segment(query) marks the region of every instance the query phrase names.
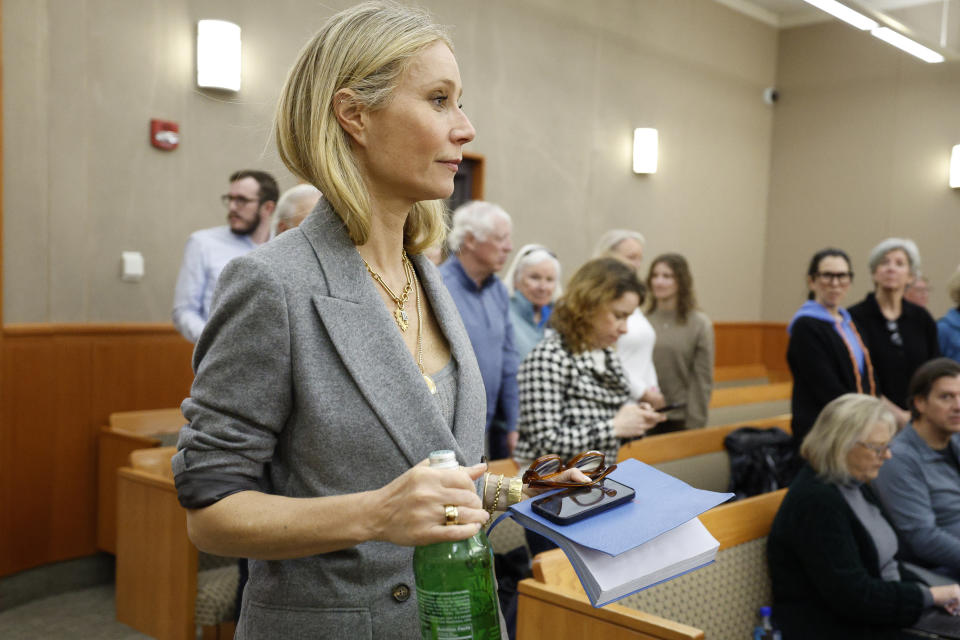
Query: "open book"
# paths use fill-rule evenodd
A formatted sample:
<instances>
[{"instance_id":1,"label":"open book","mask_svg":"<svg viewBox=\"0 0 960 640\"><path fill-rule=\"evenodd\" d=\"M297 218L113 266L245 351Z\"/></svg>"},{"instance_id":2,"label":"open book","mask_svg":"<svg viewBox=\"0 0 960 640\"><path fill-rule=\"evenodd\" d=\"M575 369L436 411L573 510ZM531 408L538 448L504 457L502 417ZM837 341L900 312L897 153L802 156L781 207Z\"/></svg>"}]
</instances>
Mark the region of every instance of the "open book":
<instances>
[{"instance_id":1,"label":"open book","mask_svg":"<svg viewBox=\"0 0 960 640\"><path fill-rule=\"evenodd\" d=\"M529 500L511 506L508 513L521 525L550 539L563 549L574 568L593 606L601 607L635 592L711 563L715 557L719 544L697 518L699 514L731 498L733 494L698 490L633 458L620 463L609 477L634 489L637 495L631 502L568 525L557 525L532 512Z\"/></svg>"}]
</instances>

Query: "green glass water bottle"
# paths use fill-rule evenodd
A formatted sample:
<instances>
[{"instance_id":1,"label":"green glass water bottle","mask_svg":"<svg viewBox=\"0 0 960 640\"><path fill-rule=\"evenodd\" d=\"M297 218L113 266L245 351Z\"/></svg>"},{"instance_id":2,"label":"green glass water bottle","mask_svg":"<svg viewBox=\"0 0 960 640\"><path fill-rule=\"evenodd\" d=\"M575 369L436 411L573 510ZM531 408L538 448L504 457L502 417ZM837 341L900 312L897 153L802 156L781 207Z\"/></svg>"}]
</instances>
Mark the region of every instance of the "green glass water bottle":
<instances>
[{"instance_id":1,"label":"green glass water bottle","mask_svg":"<svg viewBox=\"0 0 960 640\"><path fill-rule=\"evenodd\" d=\"M482 528L477 534L465 540L438 543L417 547L414 552L414 571L421 630L423 640L451 640L456 639L497 640L501 638L493 555L485 532ZM437 468L458 468L454 451L442 450L430 453L430 466Z\"/></svg>"}]
</instances>

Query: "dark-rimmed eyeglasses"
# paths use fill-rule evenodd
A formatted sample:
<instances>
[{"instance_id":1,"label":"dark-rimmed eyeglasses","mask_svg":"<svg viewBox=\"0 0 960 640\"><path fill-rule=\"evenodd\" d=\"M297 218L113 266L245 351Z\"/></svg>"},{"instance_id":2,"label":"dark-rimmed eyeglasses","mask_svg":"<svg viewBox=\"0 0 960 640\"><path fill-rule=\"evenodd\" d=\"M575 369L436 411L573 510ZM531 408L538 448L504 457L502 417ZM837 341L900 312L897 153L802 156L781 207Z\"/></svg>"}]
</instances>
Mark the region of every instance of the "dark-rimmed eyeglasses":
<instances>
[{"instance_id":1,"label":"dark-rimmed eyeglasses","mask_svg":"<svg viewBox=\"0 0 960 640\"><path fill-rule=\"evenodd\" d=\"M846 272L817 272L816 277L824 282L836 281L840 284L843 284L851 282L853 278L853 272L848 271Z\"/></svg>"},{"instance_id":2,"label":"dark-rimmed eyeglasses","mask_svg":"<svg viewBox=\"0 0 960 640\"><path fill-rule=\"evenodd\" d=\"M220 198L224 206L229 207L233 202L239 207L244 207L251 203L261 203L261 200L255 198L253 199L242 196L236 196L228 194L223 194Z\"/></svg>"},{"instance_id":3,"label":"dark-rimmed eyeglasses","mask_svg":"<svg viewBox=\"0 0 960 640\"><path fill-rule=\"evenodd\" d=\"M604 466L605 459L604 454L598 451L592 450L578 454L565 463L558 455L553 454L536 458L523 474L522 481L532 487L582 487L594 485L600 482L610 473L616 469L617 465ZM565 471L573 468L578 469L590 478L590 482L572 482L558 481L554 479Z\"/></svg>"},{"instance_id":4,"label":"dark-rimmed eyeglasses","mask_svg":"<svg viewBox=\"0 0 960 640\"><path fill-rule=\"evenodd\" d=\"M890 450L890 444L881 444L858 441L855 443L871 451L879 457L885 456Z\"/></svg>"}]
</instances>

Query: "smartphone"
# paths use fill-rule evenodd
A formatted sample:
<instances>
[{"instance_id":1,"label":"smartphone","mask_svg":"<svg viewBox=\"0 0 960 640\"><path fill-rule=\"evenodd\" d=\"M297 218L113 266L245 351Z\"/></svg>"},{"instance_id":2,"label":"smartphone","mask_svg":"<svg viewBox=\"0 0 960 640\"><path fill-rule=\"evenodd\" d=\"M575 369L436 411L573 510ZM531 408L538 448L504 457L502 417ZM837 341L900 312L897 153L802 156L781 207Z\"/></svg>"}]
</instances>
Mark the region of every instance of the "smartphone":
<instances>
[{"instance_id":1,"label":"smartphone","mask_svg":"<svg viewBox=\"0 0 960 640\"><path fill-rule=\"evenodd\" d=\"M606 477L600 484L592 486L569 488L541 498L534 499L530 506L533 512L557 524L569 524L631 501L635 495L634 489Z\"/></svg>"},{"instance_id":2,"label":"smartphone","mask_svg":"<svg viewBox=\"0 0 960 640\"><path fill-rule=\"evenodd\" d=\"M684 402L680 402L678 403L668 404L654 411L658 412L662 412L660 413L671 411L671 410L685 408L687 404Z\"/></svg>"}]
</instances>

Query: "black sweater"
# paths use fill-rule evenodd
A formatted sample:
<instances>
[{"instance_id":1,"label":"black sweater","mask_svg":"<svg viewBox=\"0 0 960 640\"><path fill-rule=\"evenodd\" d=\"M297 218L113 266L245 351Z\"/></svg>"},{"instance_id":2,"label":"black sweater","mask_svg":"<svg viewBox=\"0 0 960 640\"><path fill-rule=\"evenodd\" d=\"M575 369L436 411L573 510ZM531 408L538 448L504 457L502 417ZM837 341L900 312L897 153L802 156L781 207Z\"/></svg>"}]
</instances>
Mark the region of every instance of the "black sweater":
<instances>
[{"instance_id":1,"label":"black sweater","mask_svg":"<svg viewBox=\"0 0 960 640\"><path fill-rule=\"evenodd\" d=\"M901 582L884 581L880 576L877 551L869 532L865 529L836 486L818 478L808 464L793 482L775 518L768 538L767 551L773 595L775 622L782 632L784 640L879 638L899 638L898 628L913 625L923 610L925 587L905 579L914 577L901 567ZM862 489L867 500L879 506L868 486Z\"/></svg>"},{"instance_id":2,"label":"black sweater","mask_svg":"<svg viewBox=\"0 0 960 640\"><path fill-rule=\"evenodd\" d=\"M846 344L837 332L835 326L825 321L807 316L797 318L792 327L787 354L788 363L793 376L792 407L791 427L795 442L799 445L810 430L823 407L832 400L846 393L857 392L854 364ZM870 394L870 384L865 374L861 381L863 393Z\"/></svg>"},{"instance_id":3,"label":"black sweater","mask_svg":"<svg viewBox=\"0 0 960 640\"><path fill-rule=\"evenodd\" d=\"M864 300L848 309L872 357L881 394L904 409L908 409L907 398L909 382L916 369L925 362L940 355L936 322L927 310L906 300L902 301L902 312L897 320L898 332L902 339L902 346L897 346L891 340L891 335L886 326L887 321L881 311L873 293L869 293Z\"/></svg>"}]
</instances>

